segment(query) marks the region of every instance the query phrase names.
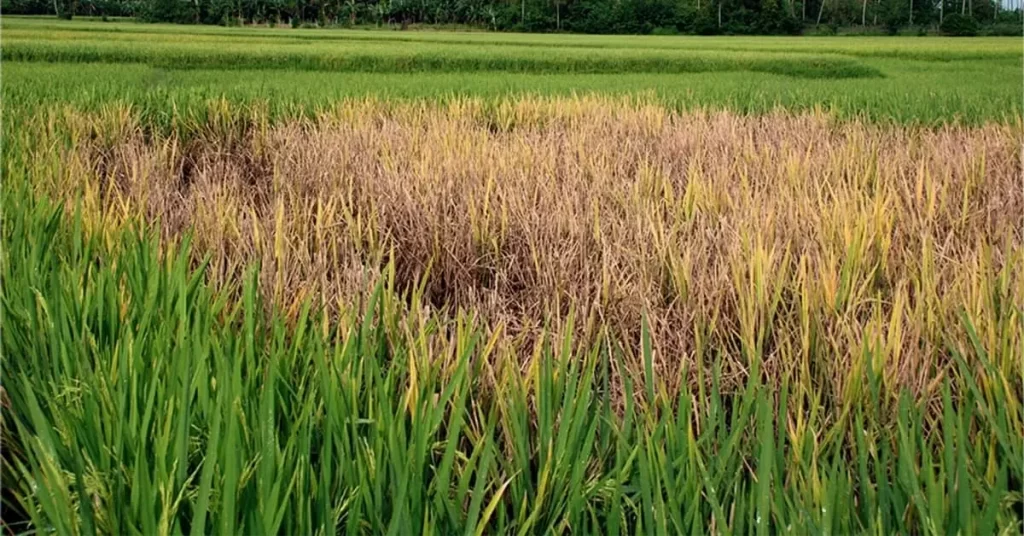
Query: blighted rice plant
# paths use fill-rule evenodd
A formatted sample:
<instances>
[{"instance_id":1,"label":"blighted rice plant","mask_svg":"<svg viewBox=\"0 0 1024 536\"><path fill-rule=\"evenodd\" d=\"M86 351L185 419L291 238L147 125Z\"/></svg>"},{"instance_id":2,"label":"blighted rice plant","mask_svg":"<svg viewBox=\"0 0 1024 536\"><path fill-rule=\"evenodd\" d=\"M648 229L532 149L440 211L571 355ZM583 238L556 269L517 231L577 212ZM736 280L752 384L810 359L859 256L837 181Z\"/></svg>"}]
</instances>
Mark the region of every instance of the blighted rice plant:
<instances>
[{"instance_id":1,"label":"blighted rice plant","mask_svg":"<svg viewBox=\"0 0 1024 536\"><path fill-rule=\"evenodd\" d=\"M271 124L263 110L216 102L200 120L179 123L169 135L153 133L127 108L112 106L97 114L61 111L14 135L27 160L9 167L14 181L22 167L36 193L81 207L86 228L104 230L139 221L153 222L170 242L191 229L199 255L209 255L211 283L230 286L257 260L263 292L291 319L308 299L332 312L349 308L379 277L387 259L392 259L401 289L423 284L427 306L473 310L483 325L504 325L511 335L537 334L546 322L560 323L570 310L595 321L578 324L584 337L604 327L639 349L640 317L648 314L656 374L672 393L718 356L727 385L747 375L756 359L773 385L788 378L816 392L821 404L847 405L859 396L854 365L870 347L887 393L903 388L934 401L951 364L947 336L966 343L961 316L968 315L1002 373L1019 378L1020 310L1011 304L1024 303L1023 193L1019 187L1020 126L909 128L833 122L826 116L780 114L751 118L722 113L674 114L647 102L585 98L490 101L462 100L440 105L362 101L345 103L313 119ZM631 351L625 366L640 374L638 351Z\"/></svg>"}]
</instances>

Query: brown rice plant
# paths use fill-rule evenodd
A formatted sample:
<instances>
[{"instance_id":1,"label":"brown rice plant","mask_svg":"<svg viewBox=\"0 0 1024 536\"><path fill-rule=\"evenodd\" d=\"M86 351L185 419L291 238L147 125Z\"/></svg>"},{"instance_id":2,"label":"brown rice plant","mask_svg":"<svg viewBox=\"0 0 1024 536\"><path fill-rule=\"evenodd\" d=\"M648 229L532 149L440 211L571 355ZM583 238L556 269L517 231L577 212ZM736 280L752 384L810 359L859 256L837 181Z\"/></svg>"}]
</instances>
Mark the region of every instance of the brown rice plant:
<instances>
[{"instance_id":1,"label":"brown rice plant","mask_svg":"<svg viewBox=\"0 0 1024 536\"><path fill-rule=\"evenodd\" d=\"M170 131L153 130L128 107L110 106L96 114L56 108L13 132L8 176L23 176L35 192L81 208L85 227L107 232L129 222L146 221L172 242L191 229L196 252L209 256L208 280L219 287L236 285L247 266L259 261L261 289L291 319L308 300L337 315L380 279L382 267L392 260L399 289L423 283L426 308L472 311L489 330L504 326L506 337L532 337L576 313L578 335L589 341L603 328L625 343L624 367L636 377L648 373L672 393L720 359L724 387L748 377L755 362L770 385L788 381L817 405L848 407L865 396L856 365L868 349L890 402L901 387L937 408L942 384L953 365L949 345L969 346L962 320L966 314L998 371L1019 380L1020 304L1024 302L1023 194L1020 183L1021 125L917 128L834 121L821 114L744 117L722 112L673 113L643 100L587 97L566 99L457 100L447 103L348 101L304 119L270 123L265 109L214 100L201 118L172 116ZM640 329L643 313L650 320L651 371L642 371ZM531 352L509 357L527 367Z\"/></svg>"}]
</instances>

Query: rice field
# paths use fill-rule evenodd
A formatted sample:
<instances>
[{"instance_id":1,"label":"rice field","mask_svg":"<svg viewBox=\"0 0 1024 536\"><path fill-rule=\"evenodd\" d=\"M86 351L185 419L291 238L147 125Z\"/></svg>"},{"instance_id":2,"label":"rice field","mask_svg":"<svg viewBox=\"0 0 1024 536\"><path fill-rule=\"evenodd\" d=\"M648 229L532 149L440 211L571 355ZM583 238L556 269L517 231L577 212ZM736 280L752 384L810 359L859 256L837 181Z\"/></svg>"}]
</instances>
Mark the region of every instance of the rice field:
<instances>
[{"instance_id":1,"label":"rice field","mask_svg":"<svg viewBox=\"0 0 1024 536\"><path fill-rule=\"evenodd\" d=\"M2 285L3 525L12 533L140 534L627 534L1017 534L1024 528L1024 203L1020 42L1011 39L627 37L166 26L5 17L2 22L3 84Z\"/></svg>"},{"instance_id":2,"label":"rice field","mask_svg":"<svg viewBox=\"0 0 1024 536\"><path fill-rule=\"evenodd\" d=\"M648 95L672 110L723 109L745 114L760 114L780 108L796 111L824 110L832 116L909 124L1012 122L1021 118L1024 101L1020 88L1024 50L1016 39L897 38L588 36L351 30L309 30L190 27L173 26L131 23L69 22L9 16L1 20L5 103L15 106L64 102L94 109L112 101L139 107L155 124L171 114L204 113L209 99L268 105L273 116L311 115L341 99L370 97L434 101L470 97L497 99L509 96Z\"/></svg>"}]
</instances>

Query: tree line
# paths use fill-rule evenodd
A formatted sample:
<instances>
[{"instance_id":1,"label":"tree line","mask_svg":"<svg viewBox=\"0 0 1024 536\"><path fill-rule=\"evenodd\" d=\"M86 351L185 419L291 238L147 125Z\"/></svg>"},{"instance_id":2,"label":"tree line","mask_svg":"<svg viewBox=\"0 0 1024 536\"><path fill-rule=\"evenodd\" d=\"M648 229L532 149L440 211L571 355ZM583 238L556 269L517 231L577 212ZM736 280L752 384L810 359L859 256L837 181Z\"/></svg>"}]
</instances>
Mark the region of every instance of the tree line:
<instances>
[{"instance_id":1,"label":"tree line","mask_svg":"<svg viewBox=\"0 0 1024 536\"><path fill-rule=\"evenodd\" d=\"M715 34L799 34L812 27L819 33L836 32L839 28L862 27L897 33L908 26L923 32L934 26L948 34L971 35L978 33L1021 35L1022 0L2 0L2 12L10 14L54 14L66 18L78 15L133 17L152 22L223 24L289 24L293 26L382 25L406 27L411 24L445 25L458 24L505 31L631 34L668 33Z\"/></svg>"}]
</instances>

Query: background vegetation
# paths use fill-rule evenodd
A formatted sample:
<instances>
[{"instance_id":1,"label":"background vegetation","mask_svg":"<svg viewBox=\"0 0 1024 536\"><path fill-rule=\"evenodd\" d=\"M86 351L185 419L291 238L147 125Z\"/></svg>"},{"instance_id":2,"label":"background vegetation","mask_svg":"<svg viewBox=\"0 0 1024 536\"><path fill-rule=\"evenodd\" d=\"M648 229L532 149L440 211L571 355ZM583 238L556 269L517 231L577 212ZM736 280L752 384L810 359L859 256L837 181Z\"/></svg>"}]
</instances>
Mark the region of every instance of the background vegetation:
<instances>
[{"instance_id":1,"label":"background vegetation","mask_svg":"<svg viewBox=\"0 0 1024 536\"><path fill-rule=\"evenodd\" d=\"M699 34L798 34L809 28L818 33L836 33L841 27L846 31L896 34L903 29L922 32L937 28L950 35L974 35L978 30L964 32L965 25L981 26L985 33L996 35L1022 35L1022 10L1017 0L918 0L186 0L3 0L3 11L8 14L55 14L64 18L79 15L133 17L152 22L200 23L227 25L256 24L303 26L373 25L407 28L410 24L453 25L522 32L571 32L616 34L682 33ZM953 16L953 21L944 25L946 16Z\"/></svg>"},{"instance_id":2,"label":"background vegetation","mask_svg":"<svg viewBox=\"0 0 1024 536\"><path fill-rule=\"evenodd\" d=\"M69 103L94 110L114 102L138 107L149 124L168 124L177 116L204 118L209 100L223 97L233 102L259 102L273 116L310 115L344 97L371 97L433 100L463 97L501 98L508 95L643 94L672 109L712 108L759 114L780 107L796 111L820 109L836 116L920 124L1011 122L1019 119L1024 102L1020 89L1024 51L1014 39L978 38L967 41L951 38L910 39L883 37L646 37L319 30L304 31L90 22L4 16L2 23L3 93L5 106L29 115L36 106Z\"/></svg>"}]
</instances>

